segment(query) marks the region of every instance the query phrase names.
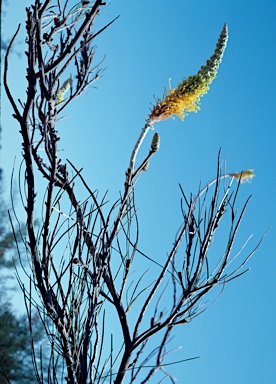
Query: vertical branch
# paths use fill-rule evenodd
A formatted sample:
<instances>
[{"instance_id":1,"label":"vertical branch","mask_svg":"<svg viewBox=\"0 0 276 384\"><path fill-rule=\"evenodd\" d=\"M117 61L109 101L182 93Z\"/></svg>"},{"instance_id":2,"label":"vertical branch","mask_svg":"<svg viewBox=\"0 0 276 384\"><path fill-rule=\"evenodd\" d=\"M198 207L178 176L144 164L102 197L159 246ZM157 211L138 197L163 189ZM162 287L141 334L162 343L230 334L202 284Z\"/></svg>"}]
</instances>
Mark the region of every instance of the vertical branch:
<instances>
[{"instance_id":1,"label":"vertical branch","mask_svg":"<svg viewBox=\"0 0 276 384\"><path fill-rule=\"evenodd\" d=\"M20 28L20 24L19 24L16 31L11 40L9 44L5 55L4 66L4 83L5 91L11 104L15 114L14 115L14 116L20 123L21 118L21 114L20 114L16 104L13 98L8 85L8 69L9 57L12 46L19 32Z\"/></svg>"}]
</instances>

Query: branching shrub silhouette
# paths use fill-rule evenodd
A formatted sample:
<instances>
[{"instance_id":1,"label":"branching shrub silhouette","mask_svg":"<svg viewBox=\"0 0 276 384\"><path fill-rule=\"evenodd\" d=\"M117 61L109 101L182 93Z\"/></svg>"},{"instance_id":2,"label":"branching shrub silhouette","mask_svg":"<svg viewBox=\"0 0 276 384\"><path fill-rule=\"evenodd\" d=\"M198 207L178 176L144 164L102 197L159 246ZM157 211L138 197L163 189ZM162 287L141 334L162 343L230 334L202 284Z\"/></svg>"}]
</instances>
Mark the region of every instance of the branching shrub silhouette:
<instances>
[{"instance_id":1,"label":"branching shrub silhouette","mask_svg":"<svg viewBox=\"0 0 276 384\"><path fill-rule=\"evenodd\" d=\"M40 314L50 346L46 372L36 363L35 368L38 382L62 383L66 379L68 383L97 383L107 381L118 384L124 381L147 383L158 370L175 382L165 367L168 341L175 327L189 322L204 310L201 306L203 298L216 286L225 284L246 271L241 269L256 248L234 269L227 268L232 260L231 250L248 201L238 215L235 206L240 183L251 179L255 175L251 169L235 173L225 173L219 156L215 178L193 196L187 197L182 189L182 209L183 223L177 231L172 247L167 254L165 264L157 264L154 255L146 257L153 267L151 284L143 284L146 272L140 264L138 273L133 274L132 269L137 254L143 254L138 246L139 230L134 186L143 172L148 169L150 159L160 148L160 136L154 132L149 153L140 164L136 164L137 154L146 136L157 123L174 115L184 119L188 112L198 112L200 97L206 94L217 73L228 40L228 27L224 25L213 55L196 75L183 80L176 89L171 88L163 100L157 100L130 154L125 180L120 197L111 204L88 184L78 169L69 161L63 162L59 156L58 147L57 119L69 104L101 76L100 64L94 64L95 49L93 45L95 38L106 30L115 20L93 33L92 27L105 2L98 0L93 2L83 1L70 7L70 1L47 0L42 2L36 1L27 10L26 30L27 38L27 76L28 84L26 100L16 103L8 84L8 67L10 50L18 33L19 26L10 44L5 58L4 79L5 89L19 125L23 143L23 163L20 174L24 181L21 191L26 214L27 235L24 240L29 259L31 273L29 277L31 290L21 283L29 315L35 309ZM214 258L209 257L212 241L224 218L231 216L224 251ZM42 205L42 221L38 231L35 225L36 213L38 204ZM89 196L83 201L77 196L79 187ZM66 75L69 64L75 64L74 76ZM41 180L47 183L45 190L40 190ZM106 319L111 319L115 329L108 329L111 322ZM116 342L119 334L121 343ZM37 357L34 350L34 363ZM234 179L238 181L233 188ZM153 338L155 347L150 342Z\"/></svg>"}]
</instances>

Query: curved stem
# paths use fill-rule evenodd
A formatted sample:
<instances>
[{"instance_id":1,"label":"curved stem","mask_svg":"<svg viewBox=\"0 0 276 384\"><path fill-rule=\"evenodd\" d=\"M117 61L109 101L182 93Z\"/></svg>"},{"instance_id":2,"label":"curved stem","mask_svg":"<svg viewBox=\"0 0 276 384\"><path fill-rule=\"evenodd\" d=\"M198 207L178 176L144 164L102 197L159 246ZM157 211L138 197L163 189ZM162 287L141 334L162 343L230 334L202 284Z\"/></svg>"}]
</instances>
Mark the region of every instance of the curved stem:
<instances>
[{"instance_id":1,"label":"curved stem","mask_svg":"<svg viewBox=\"0 0 276 384\"><path fill-rule=\"evenodd\" d=\"M141 146L144 139L150 128L152 128L152 125L148 123L146 123L142 130L140 135L135 145L130 158L130 162L129 167L132 171L133 173L136 157L138 152Z\"/></svg>"}]
</instances>

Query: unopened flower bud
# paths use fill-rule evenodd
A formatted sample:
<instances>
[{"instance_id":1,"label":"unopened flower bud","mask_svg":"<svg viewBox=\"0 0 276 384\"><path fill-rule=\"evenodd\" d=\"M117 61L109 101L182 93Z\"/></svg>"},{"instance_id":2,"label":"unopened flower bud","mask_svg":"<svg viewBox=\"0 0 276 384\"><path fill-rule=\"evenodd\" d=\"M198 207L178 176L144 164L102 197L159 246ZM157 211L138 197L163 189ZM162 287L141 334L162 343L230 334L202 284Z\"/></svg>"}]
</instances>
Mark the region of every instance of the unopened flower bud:
<instances>
[{"instance_id":1,"label":"unopened flower bud","mask_svg":"<svg viewBox=\"0 0 276 384\"><path fill-rule=\"evenodd\" d=\"M160 146L160 137L158 133L156 133L158 132L154 133L153 138L151 144L151 149L153 152L157 152L159 150Z\"/></svg>"},{"instance_id":2,"label":"unopened flower bud","mask_svg":"<svg viewBox=\"0 0 276 384\"><path fill-rule=\"evenodd\" d=\"M65 93L69 90L72 85L73 81L72 78L68 78L63 84L61 88L58 90L57 95L57 103L61 103L63 101Z\"/></svg>"},{"instance_id":3,"label":"unopened flower bud","mask_svg":"<svg viewBox=\"0 0 276 384\"><path fill-rule=\"evenodd\" d=\"M142 168L141 171L147 171L147 170L149 166L149 159Z\"/></svg>"}]
</instances>

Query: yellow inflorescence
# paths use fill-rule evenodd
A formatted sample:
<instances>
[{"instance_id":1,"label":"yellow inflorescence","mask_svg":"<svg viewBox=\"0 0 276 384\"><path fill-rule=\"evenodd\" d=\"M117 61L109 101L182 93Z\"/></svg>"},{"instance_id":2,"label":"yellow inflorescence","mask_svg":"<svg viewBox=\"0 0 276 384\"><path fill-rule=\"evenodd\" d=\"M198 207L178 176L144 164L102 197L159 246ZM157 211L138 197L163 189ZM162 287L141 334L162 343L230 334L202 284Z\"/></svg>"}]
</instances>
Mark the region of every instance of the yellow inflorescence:
<instances>
[{"instance_id":1,"label":"yellow inflorescence","mask_svg":"<svg viewBox=\"0 0 276 384\"><path fill-rule=\"evenodd\" d=\"M207 62L205 66L202 66L197 75L191 76L187 79L185 79L180 83L176 89L171 89L169 94L153 108L148 120L148 123L152 123L164 120L174 115L178 116L182 121L188 112L196 112L200 109L199 105L201 97L208 92L209 86L216 76L219 65L221 62L228 39L228 29L226 23L223 28L216 46L215 52Z\"/></svg>"},{"instance_id":2,"label":"yellow inflorescence","mask_svg":"<svg viewBox=\"0 0 276 384\"><path fill-rule=\"evenodd\" d=\"M255 175L253 169L249 169L240 172L229 174L229 176L234 178L238 180L240 180L241 183L248 182L250 182Z\"/></svg>"}]
</instances>

